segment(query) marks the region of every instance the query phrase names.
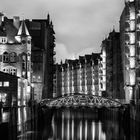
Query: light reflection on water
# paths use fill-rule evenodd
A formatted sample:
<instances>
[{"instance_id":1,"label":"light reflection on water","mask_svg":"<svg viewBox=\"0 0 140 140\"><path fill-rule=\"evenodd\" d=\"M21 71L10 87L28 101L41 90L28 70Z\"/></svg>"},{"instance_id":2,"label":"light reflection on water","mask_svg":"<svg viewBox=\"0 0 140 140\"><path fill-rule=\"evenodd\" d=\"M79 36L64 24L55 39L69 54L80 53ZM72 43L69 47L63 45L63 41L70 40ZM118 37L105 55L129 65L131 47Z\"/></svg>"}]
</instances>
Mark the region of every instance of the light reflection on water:
<instances>
[{"instance_id":1,"label":"light reflection on water","mask_svg":"<svg viewBox=\"0 0 140 140\"><path fill-rule=\"evenodd\" d=\"M63 111L55 112L52 119L52 137L49 138L53 139L68 140L86 140L90 139L95 140L106 140L106 135L104 131L103 133L103 123L99 120L95 116L94 114L98 112L96 112L90 113L89 117L87 113L89 113L90 112L80 111L76 112L74 111L67 110Z\"/></svg>"},{"instance_id":2,"label":"light reflection on water","mask_svg":"<svg viewBox=\"0 0 140 140\"><path fill-rule=\"evenodd\" d=\"M117 113L112 113L109 111L102 111L87 109L66 109L56 110L58 109L50 110L44 110L46 111L39 110L39 113L37 109L38 108L34 108L22 107L20 108L14 108L9 111L9 115L8 117L9 121L7 124L4 120L3 124L1 121L0 128L1 134L5 135L5 140L114 140L139 140L139 133L137 133L139 129L139 127L137 128L135 124L133 123L132 127L129 126L129 120L128 122L120 121L119 114Z\"/></svg>"}]
</instances>

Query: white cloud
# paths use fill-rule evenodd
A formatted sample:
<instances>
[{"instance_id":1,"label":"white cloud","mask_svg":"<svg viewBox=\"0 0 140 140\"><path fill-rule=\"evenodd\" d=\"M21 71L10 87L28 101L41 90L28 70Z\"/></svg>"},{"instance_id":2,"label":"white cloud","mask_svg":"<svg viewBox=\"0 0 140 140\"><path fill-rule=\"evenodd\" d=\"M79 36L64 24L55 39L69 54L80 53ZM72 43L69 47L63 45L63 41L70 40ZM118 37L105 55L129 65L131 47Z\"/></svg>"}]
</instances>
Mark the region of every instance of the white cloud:
<instances>
[{"instance_id":1,"label":"white cloud","mask_svg":"<svg viewBox=\"0 0 140 140\"><path fill-rule=\"evenodd\" d=\"M55 52L56 50L56 57L58 64L62 59L63 63L65 59L72 59L73 58L73 54L70 54L67 49L67 48L64 44L58 43L56 43Z\"/></svg>"},{"instance_id":2,"label":"white cloud","mask_svg":"<svg viewBox=\"0 0 140 140\"><path fill-rule=\"evenodd\" d=\"M25 18L47 18L47 13L49 12L52 19L54 25L54 29L56 33L56 42L57 58L61 58L64 59L64 57L71 57L73 53L74 54L78 54L88 48L92 48L96 52L100 50L100 45L102 40L110 31L113 27L114 24L117 28L118 31L119 26L119 18L121 14L124 5L124 1L122 0L26 0L22 1L16 0L8 1L10 0L4 0L0 6L1 11L2 10L6 10L7 11L3 11L8 15L6 16L13 16L17 15L21 16L23 13ZM62 55L62 52L59 51L60 47L65 53L66 54Z\"/></svg>"}]
</instances>

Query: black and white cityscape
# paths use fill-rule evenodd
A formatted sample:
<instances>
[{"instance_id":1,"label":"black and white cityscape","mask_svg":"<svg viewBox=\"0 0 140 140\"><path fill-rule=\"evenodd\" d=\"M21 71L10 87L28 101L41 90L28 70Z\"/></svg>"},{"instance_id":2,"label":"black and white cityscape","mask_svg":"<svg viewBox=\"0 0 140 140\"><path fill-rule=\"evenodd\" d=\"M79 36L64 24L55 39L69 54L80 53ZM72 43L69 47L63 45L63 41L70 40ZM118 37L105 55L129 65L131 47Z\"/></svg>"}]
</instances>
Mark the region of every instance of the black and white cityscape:
<instances>
[{"instance_id":1,"label":"black and white cityscape","mask_svg":"<svg viewBox=\"0 0 140 140\"><path fill-rule=\"evenodd\" d=\"M140 128L140 0L111 0L81 0L73 1L65 0L53 1L47 0L33 1L33 0L21 2L16 0L13 3L6 0L0 5L0 84L0 139L3 140L140 140L140 134L139 132ZM46 7L44 19L40 15ZM30 13L29 7L36 10ZM25 15L20 13L25 11ZM6 4L8 9L6 10ZM7 11L2 11L4 9Z\"/></svg>"}]
</instances>

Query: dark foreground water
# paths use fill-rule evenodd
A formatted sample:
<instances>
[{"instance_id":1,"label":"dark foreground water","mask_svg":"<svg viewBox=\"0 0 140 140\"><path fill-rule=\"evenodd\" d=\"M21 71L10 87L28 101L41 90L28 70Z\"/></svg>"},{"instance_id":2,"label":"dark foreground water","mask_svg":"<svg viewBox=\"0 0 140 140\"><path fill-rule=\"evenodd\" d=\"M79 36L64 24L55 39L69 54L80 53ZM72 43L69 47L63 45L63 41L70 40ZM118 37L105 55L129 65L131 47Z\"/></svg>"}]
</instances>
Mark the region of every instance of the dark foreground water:
<instances>
[{"instance_id":1,"label":"dark foreground water","mask_svg":"<svg viewBox=\"0 0 140 140\"><path fill-rule=\"evenodd\" d=\"M105 109L101 110L93 109L94 110L81 108L82 109L57 109L41 110L36 107L32 108L24 107L19 108L12 108L4 111L0 118L0 140L140 140L140 132L139 134L140 129L139 124L131 121L128 118L124 119L121 115L114 110L110 111Z\"/></svg>"}]
</instances>

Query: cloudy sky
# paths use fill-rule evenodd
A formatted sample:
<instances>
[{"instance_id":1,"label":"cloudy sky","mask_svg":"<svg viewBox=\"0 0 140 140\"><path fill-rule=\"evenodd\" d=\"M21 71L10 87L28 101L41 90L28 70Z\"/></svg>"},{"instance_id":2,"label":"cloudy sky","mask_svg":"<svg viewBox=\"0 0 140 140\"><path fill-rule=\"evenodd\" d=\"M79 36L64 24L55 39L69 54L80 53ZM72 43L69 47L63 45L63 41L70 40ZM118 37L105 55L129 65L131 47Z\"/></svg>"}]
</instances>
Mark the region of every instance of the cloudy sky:
<instances>
[{"instance_id":1,"label":"cloudy sky","mask_svg":"<svg viewBox=\"0 0 140 140\"><path fill-rule=\"evenodd\" d=\"M105 36L107 36L109 32L113 29L113 26L115 26L117 32L119 29L119 19L124 6L124 0L3 0L0 5L0 9L7 17L11 18L14 16L18 16L31 19L38 18L46 18L48 12L49 12L54 25L54 29L56 33L56 48L55 48L57 55L56 55L58 63L61 59L63 60L67 58L77 58L79 55L90 54L93 52L100 52L100 48L101 42Z\"/></svg>"}]
</instances>

